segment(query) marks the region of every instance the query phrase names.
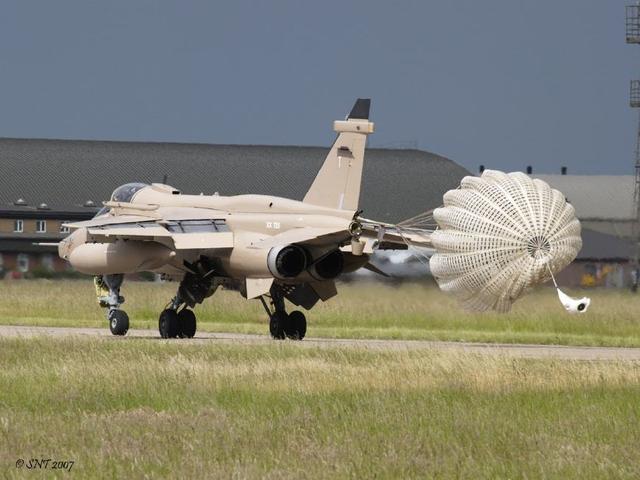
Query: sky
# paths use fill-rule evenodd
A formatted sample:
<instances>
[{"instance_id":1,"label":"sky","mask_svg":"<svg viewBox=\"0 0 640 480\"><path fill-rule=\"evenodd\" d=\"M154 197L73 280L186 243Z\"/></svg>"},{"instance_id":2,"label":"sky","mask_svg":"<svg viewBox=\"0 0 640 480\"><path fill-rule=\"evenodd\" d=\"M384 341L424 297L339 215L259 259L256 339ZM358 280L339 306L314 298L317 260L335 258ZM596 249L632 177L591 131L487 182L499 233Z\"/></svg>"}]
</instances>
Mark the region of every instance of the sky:
<instances>
[{"instance_id":1,"label":"sky","mask_svg":"<svg viewBox=\"0 0 640 480\"><path fill-rule=\"evenodd\" d=\"M632 174L639 113L628 108L629 80L640 77L640 45L625 45L624 0L513 0L333 1L167 1L159 0L61 1L5 0L0 5L0 137L330 146L334 137L330 123L346 115L357 97L372 97L371 119L377 124L370 147L415 147L445 156L476 173L479 165L509 171L533 167L535 173L557 173L563 165L573 174Z\"/></svg>"}]
</instances>

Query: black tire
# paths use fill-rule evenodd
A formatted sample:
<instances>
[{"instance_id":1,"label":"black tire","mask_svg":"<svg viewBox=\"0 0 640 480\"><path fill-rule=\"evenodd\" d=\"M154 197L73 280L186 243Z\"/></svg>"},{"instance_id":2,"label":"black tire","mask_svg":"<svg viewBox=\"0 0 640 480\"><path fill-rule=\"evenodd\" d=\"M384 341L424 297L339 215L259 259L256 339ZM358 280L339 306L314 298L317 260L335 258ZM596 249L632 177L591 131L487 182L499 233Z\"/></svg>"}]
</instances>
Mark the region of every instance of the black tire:
<instances>
[{"instance_id":1,"label":"black tire","mask_svg":"<svg viewBox=\"0 0 640 480\"><path fill-rule=\"evenodd\" d=\"M270 321L270 333L273 339L282 340L286 338L285 332L285 328L288 322L288 315L284 312L276 312L271 316Z\"/></svg>"},{"instance_id":2,"label":"black tire","mask_svg":"<svg viewBox=\"0 0 640 480\"><path fill-rule=\"evenodd\" d=\"M175 338L179 335L180 331L179 326L178 315L176 311L169 309L165 309L161 314L159 318L159 331L162 338Z\"/></svg>"},{"instance_id":3,"label":"black tire","mask_svg":"<svg viewBox=\"0 0 640 480\"><path fill-rule=\"evenodd\" d=\"M300 311L294 311L289 314L288 321L285 326L285 333L287 337L296 340L301 340L305 337L307 328L307 324L305 315Z\"/></svg>"},{"instance_id":4,"label":"black tire","mask_svg":"<svg viewBox=\"0 0 640 480\"><path fill-rule=\"evenodd\" d=\"M109 314L109 322L110 330L113 335L120 336L124 336L127 332L129 328L129 318L125 311L121 310L112 310Z\"/></svg>"},{"instance_id":5,"label":"black tire","mask_svg":"<svg viewBox=\"0 0 640 480\"><path fill-rule=\"evenodd\" d=\"M196 317L193 311L185 308L178 313L178 317L179 333L180 338L193 338L196 332L197 325L196 321Z\"/></svg>"}]
</instances>

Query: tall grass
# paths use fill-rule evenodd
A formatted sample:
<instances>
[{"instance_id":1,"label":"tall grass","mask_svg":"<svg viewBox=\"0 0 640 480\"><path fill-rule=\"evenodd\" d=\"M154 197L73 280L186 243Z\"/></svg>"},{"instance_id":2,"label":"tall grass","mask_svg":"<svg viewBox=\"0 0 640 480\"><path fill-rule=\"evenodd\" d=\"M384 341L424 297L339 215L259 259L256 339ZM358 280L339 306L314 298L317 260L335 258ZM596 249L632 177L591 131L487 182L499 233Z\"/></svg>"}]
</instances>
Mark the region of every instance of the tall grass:
<instances>
[{"instance_id":1,"label":"tall grass","mask_svg":"<svg viewBox=\"0 0 640 480\"><path fill-rule=\"evenodd\" d=\"M76 478L480 478L638 478L640 474L640 365L633 363L517 359L508 356L419 351L380 352L357 349L301 348L288 342L259 345L188 344L150 339L50 338L0 339L0 464L8 478L29 473L14 468L17 458L39 457L76 460L73 473Z\"/></svg>"},{"instance_id":2,"label":"tall grass","mask_svg":"<svg viewBox=\"0 0 640 480\"><path fill-rule=\"evenodd\" d=\"M392 286L371 282L338 285L340 294L307 313L309 325L308 334L314 336L364 338L428 339L585 345L640 346L640 296L625 291L595 290L573 292L577 296L587 295L592 297L592 304L587 314L569 315L560 305L553 289L547 287L535 291L516 303L509 314L471 314L461 310L455 301L430 284L406 284ZM92 285L89 281L24 281L0 283L0 322L7 324L85 326L105 327L104 312L96 305ZM266 334L267 330L266 315L257 301L246 301L234 292L220 291L196 308L201 330ZM157 328L157 316L175 292L176 284L136 282L126 282L122 291L127 300L123 307L130 315L132 328Z\"/></svg>"}]
</instances>

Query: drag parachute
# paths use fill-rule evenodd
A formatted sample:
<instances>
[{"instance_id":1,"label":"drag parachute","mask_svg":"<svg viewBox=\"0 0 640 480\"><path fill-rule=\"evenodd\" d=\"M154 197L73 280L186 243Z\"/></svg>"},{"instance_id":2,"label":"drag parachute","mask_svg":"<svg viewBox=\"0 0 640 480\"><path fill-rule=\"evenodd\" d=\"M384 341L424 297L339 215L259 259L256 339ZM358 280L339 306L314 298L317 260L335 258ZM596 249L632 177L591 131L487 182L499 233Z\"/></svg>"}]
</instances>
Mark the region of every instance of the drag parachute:
<instances>
[{"instance_id":1,"label":"drag parachute","mask_svg":"<svg viewBox=\"0 0 640 480\"><path fill-rule=\"evenodd\" d=\"M430 268L441 289L458 297L466 308L473 311L495 310L504 312L509 310L513 302L532 286L550 280L554 274L566 267L577 255L582 245L580 234L581 228L573 207L559 191L551 188L547 183L518 172L509 174L485 169L481 177L464 177L458 189L448 191L443 198L444 206L433 211L433 218L439 227L429 236L435 250L429 262Z\"/></svg>"}]
</instances>

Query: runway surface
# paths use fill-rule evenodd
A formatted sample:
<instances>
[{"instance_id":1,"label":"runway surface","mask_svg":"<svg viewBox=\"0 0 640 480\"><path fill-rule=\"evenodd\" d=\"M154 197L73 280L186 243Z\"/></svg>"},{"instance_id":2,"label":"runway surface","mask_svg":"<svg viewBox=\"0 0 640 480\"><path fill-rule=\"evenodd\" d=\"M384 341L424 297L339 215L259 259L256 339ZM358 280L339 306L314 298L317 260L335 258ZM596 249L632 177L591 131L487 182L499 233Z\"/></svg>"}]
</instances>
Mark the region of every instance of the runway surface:
<instances>
[{"instance_id":1,"label":"runway surface","mask_svg":"<svg viewBox=\"0 0 640 480\"><path fill-rule=\"evenodd\" d=\"M640 348L592 347L516 344L477 343L437 341L403 340L346 339L307 338L300 342L285 341L303 347L340 348L359 348L381 350L411 350L415 349L450 350L470 353L491 354L505 354L530 358L559 358L573 360L613 360L640 361ZM28 326L0 326L0 338L6 338L44 336L60 337L73 336L91 336L111 338L115 341L125 341L129 337L154 339L159 341L189 343L202 343L209 342L243 344L272 344L276 342L266 335L198 332L195 338L188 340L184 339L162 340L154 330L130 330L125 338L112 336L107 328L32 327Z\"/></svg>"}]
</instances>

